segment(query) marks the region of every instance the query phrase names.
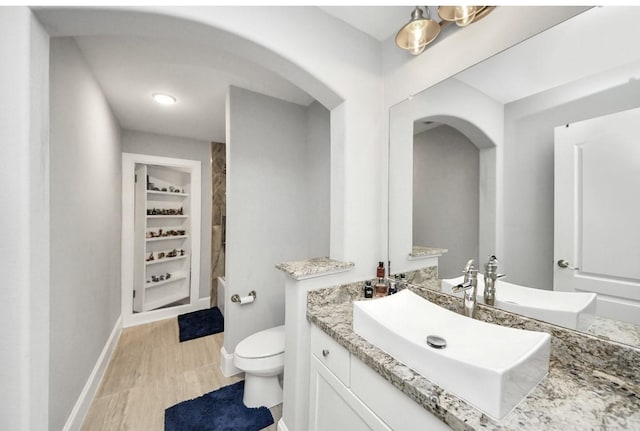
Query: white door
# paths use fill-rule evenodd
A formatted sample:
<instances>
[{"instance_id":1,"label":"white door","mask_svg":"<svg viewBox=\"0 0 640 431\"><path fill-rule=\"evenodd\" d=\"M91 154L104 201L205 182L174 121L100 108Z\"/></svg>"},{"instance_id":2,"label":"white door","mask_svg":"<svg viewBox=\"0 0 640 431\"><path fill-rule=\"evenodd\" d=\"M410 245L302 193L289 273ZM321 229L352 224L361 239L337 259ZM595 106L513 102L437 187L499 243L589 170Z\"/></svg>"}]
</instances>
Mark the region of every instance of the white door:
<instances>
[{"instance_id":1,"label":"white door","mask_svg":"<svg viewBox=\"0 0 640 431\"><path fill-rule=\"evenodd\" d=\"M634 109L555 128L554 290L566 291L583 291L598 293L597 315L640 324L640 109Z\"/></svg>"}]
</instances>

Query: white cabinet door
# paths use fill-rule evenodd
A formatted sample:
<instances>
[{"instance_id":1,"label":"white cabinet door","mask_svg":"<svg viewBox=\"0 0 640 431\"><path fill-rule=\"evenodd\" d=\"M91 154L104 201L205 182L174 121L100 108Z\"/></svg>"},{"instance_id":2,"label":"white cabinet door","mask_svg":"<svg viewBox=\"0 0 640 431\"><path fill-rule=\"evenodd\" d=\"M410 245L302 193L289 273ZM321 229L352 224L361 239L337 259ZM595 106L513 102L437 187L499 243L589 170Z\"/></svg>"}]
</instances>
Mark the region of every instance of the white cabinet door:
<instances>
[{"instance_id":1,"label":"white cabinet door","mask_svg":"<svg viewBox=\"0 0 640 431\"><path fill-rule=\"evenodd\" d=\"M375 412L376 416L395 431L412 431L417 430L440 431L450 431L450 427L405 394L400 391L390 383L358 359L352 358L351 365L351 392L368 407Z\"/></svg>"},{"instance_id":2,"label":"white cabinet door","mask_svg":"<svg viewBox=\"0 0 640 431\"><path fill-rule=\"evenodd\" d=\"M309 431L368 431L372 430L379 431L390 431L390 428L386 426L339 381L315 356L311 354L310 408Z\"/></svg>"},{"instance_id":3,"label":"white cabinet door","mask_svg":"<svg viewBox=\"0 0 640 431\"><path fill-rule=\"evenodd\" d=\"M640 109L634 109L555 128L554 290L594 292L598 294L597 315L640 324L640 168L640 146L638 142L640 129ZM558 264L560 260L566 261L569 266Z\"/></svg>"}]
</instances>

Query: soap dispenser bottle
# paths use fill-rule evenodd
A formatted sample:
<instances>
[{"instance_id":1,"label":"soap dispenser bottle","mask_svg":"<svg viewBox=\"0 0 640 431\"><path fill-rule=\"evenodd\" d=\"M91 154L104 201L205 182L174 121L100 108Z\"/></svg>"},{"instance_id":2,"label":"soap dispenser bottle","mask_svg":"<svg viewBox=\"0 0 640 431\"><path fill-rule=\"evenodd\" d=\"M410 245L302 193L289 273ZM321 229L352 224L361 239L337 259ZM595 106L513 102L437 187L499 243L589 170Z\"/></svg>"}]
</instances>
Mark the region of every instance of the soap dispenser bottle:
<instances>
[{"instance_id":1,"label":"soap dispenser bottle","mask_svg":"<svg viewBox=\"0 0 640 431\"><path fill-rule=\"evenodd\" d=\"M365 282L364 291L364 297L367 298L373 298L373 287L371 281L367 281Z\"/></svg>"},{"instance_id":2,"label":"soap dispenser bottle","mask_svg":"<svg viewBox=\"0 0 640 431\"><path fill-rule=\"evenodd\" d=\"M388 293L388 289L384 279L379 277L378 282L375 286L375 296L378 297L382 297L387 295Z\"/></svg>"},{"instance_id":3,"label":"soap dispenser bottle","mask_svg":"<svg viewBox=\"0 0 640 431\"><path fill-rule=\"evenodd\" d=\"M397 293L397 277L389 282L388 293L390 295Z\"/></svg>"}]
</instances>

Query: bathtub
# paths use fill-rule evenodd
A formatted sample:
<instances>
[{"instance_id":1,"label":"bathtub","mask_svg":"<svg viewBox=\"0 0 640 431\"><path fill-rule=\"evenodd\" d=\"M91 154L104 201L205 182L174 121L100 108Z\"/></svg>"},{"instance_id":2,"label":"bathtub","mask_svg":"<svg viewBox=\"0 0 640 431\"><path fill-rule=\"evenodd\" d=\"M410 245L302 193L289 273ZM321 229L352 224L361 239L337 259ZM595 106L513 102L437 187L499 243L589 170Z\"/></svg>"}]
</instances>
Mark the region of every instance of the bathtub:
<instances>
[{"instance_id":1,"label":"bathtub","mask_svg":"<svg viewBox=\"0 0 640 431\"><path fill-rule=\"evenodd\" d=\"M218 277L217 280L217 306L220 310L224 317L225 311L225 297L226 285L226 281L224 277Z\"/></svg>"}]
</instances>

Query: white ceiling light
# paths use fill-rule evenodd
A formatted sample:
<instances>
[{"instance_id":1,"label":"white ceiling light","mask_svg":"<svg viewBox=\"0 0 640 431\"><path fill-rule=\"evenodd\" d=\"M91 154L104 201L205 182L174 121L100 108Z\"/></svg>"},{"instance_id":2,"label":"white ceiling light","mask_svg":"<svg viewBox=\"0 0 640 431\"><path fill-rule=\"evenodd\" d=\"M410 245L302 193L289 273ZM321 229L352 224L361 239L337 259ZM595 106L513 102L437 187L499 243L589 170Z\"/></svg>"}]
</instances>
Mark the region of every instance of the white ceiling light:
<instances>
[{"instance_id":1,"label":"white ceiling light","mask_svg":"<svg viewBox=\"0 0 640 431\"><path fill-rule=\"evenodd\" d=\"M176 103L176 98L170 95L162 93L154 93L152 96L154 100L158 103L162 105L171 105Z\"/></svg>"}]
</instances>

